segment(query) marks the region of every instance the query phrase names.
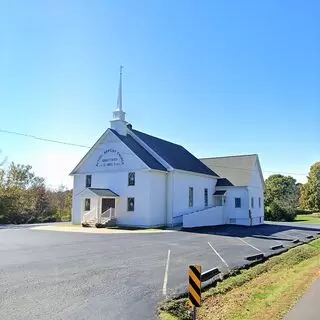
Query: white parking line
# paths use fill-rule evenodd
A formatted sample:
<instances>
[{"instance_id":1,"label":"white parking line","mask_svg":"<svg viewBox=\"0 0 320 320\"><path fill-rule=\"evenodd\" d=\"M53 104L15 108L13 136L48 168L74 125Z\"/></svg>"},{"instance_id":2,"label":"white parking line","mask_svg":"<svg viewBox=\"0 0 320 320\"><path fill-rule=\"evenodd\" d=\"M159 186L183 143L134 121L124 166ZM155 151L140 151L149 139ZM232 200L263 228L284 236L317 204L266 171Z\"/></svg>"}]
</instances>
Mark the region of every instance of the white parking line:
<instances>
[{"instance_id":1,"label":"white parking line","mask_svg":"<svg viewBox=\"0 0 320 320\"><path fill-rule=\"evenodd\" d=\"M164 279L163 287L162 291L163 295L166 295L167 293L167 289L168 273L169 268L170 254L171 252L169 248L168 252L166 265Z\"/></svg>"},{"instance_id":2,"label":"white parking line","mask_svg":"<svg viewBox=\"0 0 320 320\"><path fill-rule=\"evenodd\" d=\"M252 245L246 241L238 237L239 240L248 245L254 249L262 253L262 251L256 247Z\"/></svg>"},{"instance_id":3,"label":"white parking line","mask_svg":"<svg viewBox=\"0 0 320 320\"><path fill-rule=\"evenodd\" d=\"M210 243L209 241L208 244L211 248L216 254L220 259L226 266L229 270L229 267L227 263L215 249Z\"/></svg>"},{"instance_id":4,"label":"white parking line","mask_svg":"<svg viewBox=\"0 0 320 320\"><path fill-rule=\"evenodd\" d=\"M309 235L311 235L310 231L308 232L307 230L304 232L294 230L290 230L291 233L296 233L301 235L305 237Z\"/></svg>"}]
</instances>

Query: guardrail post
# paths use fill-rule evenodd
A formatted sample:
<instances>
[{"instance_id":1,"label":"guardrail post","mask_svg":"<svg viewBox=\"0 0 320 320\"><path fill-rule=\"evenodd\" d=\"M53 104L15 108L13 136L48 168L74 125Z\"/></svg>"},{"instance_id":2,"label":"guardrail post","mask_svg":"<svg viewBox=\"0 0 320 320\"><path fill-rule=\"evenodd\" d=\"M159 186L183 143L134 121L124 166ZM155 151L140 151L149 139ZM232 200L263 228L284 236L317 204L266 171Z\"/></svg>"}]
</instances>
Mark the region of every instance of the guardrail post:
<instances>
[{"instance_id":1,"label":"guardrail post","mask_svg":"<svg viewBox=\"0 0 320 320\"><path fill-rule=\"evenodd\" d=\"M197 315L197 311L196 308L201 306L201 266L199 265L190 265L189 268L189 300L190 302L193 306L193 320L196 320Z\"/></svg>"},{"instance_id":2,"label":"guardrail post","mask_svg":"<svg viewBox=\"0 0 320 320\"><path fill-rule=\"evenodd\" d=\"M197 318L197 309L194 305L193 310L193 320L196 320Z\"/></svg>"}]
</instances>

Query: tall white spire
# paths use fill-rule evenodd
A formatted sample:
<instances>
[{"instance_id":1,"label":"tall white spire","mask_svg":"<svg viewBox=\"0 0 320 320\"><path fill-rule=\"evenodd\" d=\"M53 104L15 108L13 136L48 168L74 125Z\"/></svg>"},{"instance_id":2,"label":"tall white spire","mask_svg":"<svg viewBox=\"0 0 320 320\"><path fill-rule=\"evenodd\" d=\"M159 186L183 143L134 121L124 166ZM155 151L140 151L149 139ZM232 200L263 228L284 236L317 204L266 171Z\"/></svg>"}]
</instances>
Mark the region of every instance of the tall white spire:
<instances>
[{"instance_id":1,"label":"tall white spire","mask_svg":"<svg viewBox=\"0 0 320 320\"><path fill-rule=\"evenodd\" d=\"M116 109L113 113L113 119L116 120L120 120L125 121L125 112L123 112L122 107L122 72L123 66L120 66L120 76L118 94L117 105Z\"/></svg>"},{"instance_id":2,"label":"tall white spire","mask_svg":"<svg viewBox=\"0 0 320 320\"><path fill-rule=\"evenodd\" d=\"M113 118L111 121L111 128L116 130L119 134L124 135L126 135L127 129L127 123L125 120L125 112L123 112L122 107L122 71L123 67L121 64L120 69L120 76L118 92L117 105L116 109L113 113Z\"/></svg>"},{"instance_id":3,"label":"tall white spire","mask_svg":"<svg viewBox=\"0 0 320 320\"><path fill-rule=\"evenodd\" d=\"M118 92L117 109L115 110L119 110L122 111L122 71L123 67L121 64L120 69L120 76Z\"/></svg>"}]
</instances>

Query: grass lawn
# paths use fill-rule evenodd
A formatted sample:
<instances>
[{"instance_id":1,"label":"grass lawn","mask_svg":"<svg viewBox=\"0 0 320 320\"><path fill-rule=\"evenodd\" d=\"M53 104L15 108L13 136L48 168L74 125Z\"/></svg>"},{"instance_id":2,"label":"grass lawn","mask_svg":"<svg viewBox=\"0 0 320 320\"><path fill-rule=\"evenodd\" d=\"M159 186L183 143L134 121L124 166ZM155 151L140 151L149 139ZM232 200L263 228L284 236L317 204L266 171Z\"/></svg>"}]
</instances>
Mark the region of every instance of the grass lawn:
<instances>
[{"instance_id":1,"label":"grass lawn","mask_svg":"<svg viewBox=\"0 0 320 320\"><path fill-rule=\"evenodd\" d=\"M273 257L262 264L257 265L225 280L202 294L203 302L198 314L198 320L252 320L256 319L263 320L274 320L281 319L296 302L310 285L320 274L320 238L307 244L292 249L281 255ZM178 319L183 320L192 319L186 298L170 301L164 304L160 308L160 318L164 320L174 320Z\"/></svg>"},{"instance_id":2,"label":"grass lawn","mask_svg":"<svg viewBox=\"0 0 320 320\"><path fill-rule=\"evenodd\" d=\"M311 224L320 224L320 217L316 217L311 215L297 215L297 216L294 222L300 223Z\"/></svg>"}]
</instances>

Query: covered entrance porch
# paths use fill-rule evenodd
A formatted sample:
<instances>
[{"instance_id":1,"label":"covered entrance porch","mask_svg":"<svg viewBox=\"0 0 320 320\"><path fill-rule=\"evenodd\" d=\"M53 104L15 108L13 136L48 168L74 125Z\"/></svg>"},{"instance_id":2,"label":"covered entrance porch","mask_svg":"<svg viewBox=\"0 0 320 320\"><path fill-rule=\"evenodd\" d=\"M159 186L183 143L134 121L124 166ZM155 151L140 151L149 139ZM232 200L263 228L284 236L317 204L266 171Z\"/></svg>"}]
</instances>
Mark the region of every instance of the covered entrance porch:
<instances>
[{"instance_id":1,"label":"covered entrance porch","mask_svg":"<svg viewBox=\"0 0 320 320\"><path fill-rule=\"evenodd\" d=\"M81 192L80 195L82 199L81 203L81 222L83 226L94 226L99 227L116 226L116 211L117 203L119 200L119 195L109 189L97 188L87 188Z\"/></svg>"}]
</instances>

